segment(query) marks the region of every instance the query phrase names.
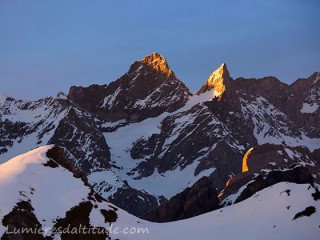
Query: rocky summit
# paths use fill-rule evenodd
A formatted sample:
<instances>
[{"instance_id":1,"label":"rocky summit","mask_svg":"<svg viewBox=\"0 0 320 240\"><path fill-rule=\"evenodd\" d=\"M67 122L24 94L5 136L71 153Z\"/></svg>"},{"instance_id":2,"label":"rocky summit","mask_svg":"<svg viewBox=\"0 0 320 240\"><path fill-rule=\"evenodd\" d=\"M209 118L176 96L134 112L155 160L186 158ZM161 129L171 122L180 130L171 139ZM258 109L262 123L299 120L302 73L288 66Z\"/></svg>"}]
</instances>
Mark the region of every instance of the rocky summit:
<instances>
[{"instance_id":1,"label":"rocky summit","mask_svg":"<svg viewBox=\"0 0 320 240\"><path fill-rule=\"evenodd\" d=\"M225 63L209 76L197 93L193 94L171 69L165 57L155 52L131 65L127 73L109 84L71 87L68 94L59 93L56 97L49 97L35 101L18 100L6 95L0 95L0 163L37 147L49 144L59 146L72 164L83 173L93 190L117 206L136 216L141 216L154 221L171 221L198 215L211 210L245 200L259 191L281 182L290 182L298 184L320 184L320 124L320 79L318 71L308 77L299 79L288 85L273 77L265 77L260 79L232 78ZM174 209L179 202L181 208ZM27 204L23 206L31 209Z\"/></svg>"},{"instance_id":2,"label":"rocky summit","mask_svg":"<svg viewBox=\"0 0 320 240\"><path fill-rule=\"evenodd\" d=\"M158 116L165 112L172 112L184 106L191 94L188 89L175 75L169 66L165 58L156 52L138 61L134 62L127 73L114 82L107 85L97 86L99 85L92 85L88 87L71 87L67 98L77 107L98 117L106 121L114 122L121 120L126 120L130 122L134 122L141 121L147 118Z\"/></svg>"}]
</instances>

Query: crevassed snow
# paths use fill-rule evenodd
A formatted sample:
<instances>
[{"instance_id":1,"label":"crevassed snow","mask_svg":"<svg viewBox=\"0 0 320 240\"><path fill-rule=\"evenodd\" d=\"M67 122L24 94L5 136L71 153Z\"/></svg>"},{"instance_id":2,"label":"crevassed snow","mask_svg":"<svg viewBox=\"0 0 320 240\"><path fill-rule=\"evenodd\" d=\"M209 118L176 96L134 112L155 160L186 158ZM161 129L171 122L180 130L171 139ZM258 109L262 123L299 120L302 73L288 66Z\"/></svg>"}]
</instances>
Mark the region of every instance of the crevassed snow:
<instances>
[{"instance_id":1,"label":"crevassed snow","mask_svg":"<svg viewBox=\"0 0 320 240\"><path fill-rule=\"evenodd\" d=\"M43 103L40 99L40 101L32 102L32 104L29 103L31 102L23 101L14 101L16 102L11 101L6 104L7 110L1 115L1 119L4 120L6 119L13 122L17 122L32 123L38 118L42 117L47 114L48 114L48 110L47 112L48 107L47 102L43 101ZM28 104L30 104L29 108L24 108L24 106Z\"/></svg>"},{"instance_id":2,"label":"crevassed snow","mask_svg":"<svg viewBox=\"0 0 320 240\"><path fill-rule=\"evenodd\" d=\"M301 113L313 113L317 111L319 107L320 106L316 103L303 103L303 105L301 109L300 110Z\"/></svg>"}]
</instances>

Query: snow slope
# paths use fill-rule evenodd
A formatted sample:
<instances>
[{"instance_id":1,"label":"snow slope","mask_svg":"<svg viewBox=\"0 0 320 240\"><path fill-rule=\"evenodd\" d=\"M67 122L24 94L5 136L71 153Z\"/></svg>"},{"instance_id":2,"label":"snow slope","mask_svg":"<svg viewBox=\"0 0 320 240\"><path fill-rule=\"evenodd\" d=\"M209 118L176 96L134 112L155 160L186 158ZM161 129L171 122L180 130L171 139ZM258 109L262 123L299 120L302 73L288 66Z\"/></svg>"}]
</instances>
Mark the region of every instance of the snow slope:
<instances>
[{"instance_id":1,"label":"snow slope","mask_svg":"<svg viewBox=\"0 0 320 240\"><path fill-rule=\"evenodd\" d=\"M85 188L82 182L77 179L73 178L71 173L64 169L45 167L41 164L47 163L48 159L44 154L53 146L49 146L41 147L16 157L8 161L0 166L0 191L1 195L0 202L1 209L0 218L2 219L4 215L11 211L14 205L21 199L28 200L30 199L35 208L36 214L43 223L52 221L59 216L63 216L68 209L79 203L79 199L87 196L89 192L89 189ZM56 197L48 197L48 192L52 196Z\"/></svg>"},{"instance_id":2,"label":"snow slope","mask_svg":"<svg viewBox=\"0 0 320 240\"><path fill-rule=\"evenodd\" d=\"M120 209L116 210L118 217L114 224L106 224L100 213L100 209L109 209L114 206L106 202L97 203L97 207L92 209L90 216L90 223L95 227L101 226L108 229L112 239L137 239L142 240L173 239L177 240L212 239L280 239L318 239L320 228L320 216L319 212L320 206L320 201L315 201L311 194L315 192L315 188L307 184L297 184L282 182L258 192L250 198L240 203L199 216L190 219L168 223L151 223L137 218ZM0 219L9 212L19 200L29 200L34 208L37 217L43 225L50 227L54 219L64 216L65 212L85 199L88 195L90 190L85 186L81 180L73 177L72 173L61 167L53 168L43 166L49 160L44 154L53 146L44 146L12 159L0 166ZM316 207L316 212L309 217L303 217L293 220L296 214L311 206ZM0 236L4 233L5 228L0 226ZM61 239L57 235L55 239Z\"/></svg>"},{"instance_id":3,"label":"snow slope","mask_svg":"<svg viewBox=\"0 0 320 240\"><path fill-rule=\"evenodd\" d=\"M315 201L310 195L316 191L307 184L300 185L284 182L272 186L257 193L250 198L240 203L218 210L193 218L172 223L158 224L151 224L149 228L153 240L160 239L174 239L178 240L199 239L205 240L214 239L282 239L318 239L320 231L320 216L319 212L320 206L320 201ZM309 217L304 217L293 220L295 214L302 211L309 206L314 206L317 212ZM290 190L289 194L285 193L286 190Z\"/></svg>"},{"instance_id":4,"label":"snow slope","mask_svg":"<svg viewBox=\"0 0 320 240\"><path fill-rule=\"evenodd\" d=\"M44 166L49 160L45 153L54 146L52 145L41 147L18 156L0 165L0 223L7 214L11 212L14 206L21 201L29 201L34 209L34 213L41 224L43 228L52 228L57 218L63 218L70 209L82 202L92 200L89 198L91 190L89 187L85 186L81 179L75 178L71 172L61 166L53 168L49 166ZM117 209L114 205L104 201L100 202L94 202L95 206L90 213L90 223L95 226L108 227L108 225L100 212L101 209L110 210ZM0 224L0 237L7 229ZM135 217L128 216L131 220L135 219ZM117 211L122 212L119 208ZM120 214L126 215L124 212ZM52 233L48 230L48 234Z\"/></svg>"}]
</instances>

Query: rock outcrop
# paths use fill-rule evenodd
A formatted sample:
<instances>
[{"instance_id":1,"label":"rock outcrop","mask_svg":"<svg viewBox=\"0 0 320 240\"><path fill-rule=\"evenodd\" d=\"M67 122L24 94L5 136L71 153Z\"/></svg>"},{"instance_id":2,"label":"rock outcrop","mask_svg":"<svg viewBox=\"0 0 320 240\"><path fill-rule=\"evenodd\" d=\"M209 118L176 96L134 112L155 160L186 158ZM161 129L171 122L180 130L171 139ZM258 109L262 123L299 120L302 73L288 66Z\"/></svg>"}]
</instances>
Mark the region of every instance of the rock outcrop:
<instances>
[{"instance_id":1,"label":"rock outcrop","mask_svg":"<svg viewBox=\"0 0 320 240\"><path fill-rule=\"evenodd\" d=\"M165 112L172 112L184 106L191 94L186 86L178 79L169 66L165 58L161 55L157 53L153 53L139 61L134 62L127 73L114 82L107 85L92 85L88 87L71 87L69 92L68 97L76 106L91 113L105 120L110 121L127 120L131 122L141 121L147 118L157 116Z\"/></svg>"},{"instance_id":2,"label":"rock outcrop","mask_svg":"<svg viewBox=\"0 0 320 240\"><path fill-rule=\"evenodd\" d=\"M244 200L250 197L259 191L280 182L291 182L301 184L308 183L313 184L314 182L320 184L318 157L317 154L318 151L311 152L305 148L299 147L291 148L279 145L265 144L253 148L248 151L250 154L243 158L246 163L247 169L229 179L224 189L220 192L219 197L224 204L236 203Z\"/></svg>"},{"instance_id":3,"label":"rock outcrop","mask_svg":"<svg viewBox=\"0 0 320 240\"><path fill-rule=\"evenodd\" d=\"M193 217L216 209L219 207L219 201L218 197L217 192L209 179L205 177L203 177L190 187L186 189L182 192L173 197L167 202L152 210L146 214L142 216L143 219L155 222L166 222L179 220Z\"/></svg>"}]
</instances>

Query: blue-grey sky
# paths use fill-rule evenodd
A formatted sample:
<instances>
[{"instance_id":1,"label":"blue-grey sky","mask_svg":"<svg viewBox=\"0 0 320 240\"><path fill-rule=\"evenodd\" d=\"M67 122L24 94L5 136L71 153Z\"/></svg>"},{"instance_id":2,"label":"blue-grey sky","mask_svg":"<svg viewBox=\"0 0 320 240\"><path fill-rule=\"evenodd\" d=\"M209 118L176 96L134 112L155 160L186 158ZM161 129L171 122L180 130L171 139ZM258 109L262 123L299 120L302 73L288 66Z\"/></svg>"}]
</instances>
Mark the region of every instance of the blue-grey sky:
<instances>
[{"instance_id":1,"label":"blue-grey sky","mask_svg":"<svg viewBox=\"0 0 320 240\"><path fill-rule=\"evenodd\" d=\"M300 77L307 77L320 68L320 0L196 0L192 1L180 0L0 0L0 91L16 98L33 99L48 96L54 96L60 91L67 92L71 85L105 84L115 80L127 71L132 63L155 51L165 56L176 75L194 92L199 88L215 68L219 67L221 63L226 62L232 77L260 77L272 75L289 84Z\"/></svg>"}]
</instances>

